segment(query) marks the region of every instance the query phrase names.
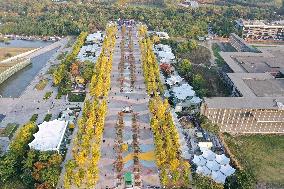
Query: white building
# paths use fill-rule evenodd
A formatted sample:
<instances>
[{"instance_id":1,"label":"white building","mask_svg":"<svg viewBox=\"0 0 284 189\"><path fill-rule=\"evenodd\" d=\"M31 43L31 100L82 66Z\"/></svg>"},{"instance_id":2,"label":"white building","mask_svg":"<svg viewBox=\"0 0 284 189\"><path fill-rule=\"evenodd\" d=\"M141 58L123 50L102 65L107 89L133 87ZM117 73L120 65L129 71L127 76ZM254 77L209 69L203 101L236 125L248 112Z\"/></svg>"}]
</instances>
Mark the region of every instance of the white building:
<instances>
[{"instance_id":1,"label":"white building","mask_svg":"<svg viewBox=\"0 0 284 189\"><path fill-rule=\"evenodd\" d=\"M161 39L169 39L170 38L168 34L169 33L163 32L156 32L156 35Z\"/></svg>"},{"instance_id":2,"label":"white building","mask_svg":"<svg viewBox=\"0 0 284 189\"><path fill-rule=\"evenodd\" d=\"M63 140L66 129L68 125L68 121L52 120L54 121L44 122L42 124L38 125L39 131L33 135L35 138L30 144L29 142L29 147L32 149L43 151L55 151L59 152L60 146Z\"/></svg>"}]
</instances>

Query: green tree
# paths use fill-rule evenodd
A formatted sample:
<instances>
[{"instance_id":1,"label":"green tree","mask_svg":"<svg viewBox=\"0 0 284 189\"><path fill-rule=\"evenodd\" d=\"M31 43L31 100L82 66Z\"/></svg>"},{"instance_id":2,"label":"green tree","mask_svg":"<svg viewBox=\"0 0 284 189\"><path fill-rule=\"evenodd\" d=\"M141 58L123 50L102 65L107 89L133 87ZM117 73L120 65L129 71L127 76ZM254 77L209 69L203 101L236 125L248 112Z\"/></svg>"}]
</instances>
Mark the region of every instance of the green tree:
<instances>
[{"instance_id":1,"label":"green tree","mask_svg":"<svg viewBox=\"0 0 284 189\"><path fill-rule=\"evenodd\" d=\"M83 66L82 75L82 76L85 80L86 81L90 81L92 77L93 73L94 65L93 63L89 61L85 61Z\"/></svg>"},{"instance_id":2,"label":"green tree","mask_svg":"<svg viewBox=\"0 0 284 189\"><path fill-rule=\"evenodd\" d=\"M192 85L193 83L194 88L199 89L201 89L205 87L206 83L206 82L201 74L197 74L193 76L193 80Z\"/></svg>"},{"instance_id":3,"label":"green tree","mask_svg":"<svg viewBox=\"0 0 284 189\"><path fill-rule=\"evenodd\" d=\"M183 59L178 65L178 70L181 75L185 77L187 78L185 79L190 79L192 76L192 66L191 62L187 59Z\"/></svg>"}]
</instances>

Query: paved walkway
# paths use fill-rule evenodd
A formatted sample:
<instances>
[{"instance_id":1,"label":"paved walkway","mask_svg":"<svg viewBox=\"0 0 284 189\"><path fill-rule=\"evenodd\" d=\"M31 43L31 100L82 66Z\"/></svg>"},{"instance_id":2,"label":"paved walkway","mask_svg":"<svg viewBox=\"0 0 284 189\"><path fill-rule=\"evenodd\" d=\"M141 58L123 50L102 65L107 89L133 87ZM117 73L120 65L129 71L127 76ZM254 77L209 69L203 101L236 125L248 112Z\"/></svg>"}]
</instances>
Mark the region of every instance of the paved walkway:
<instances>
[{"instance_id":1,"label":"paved walkway","mask_svg":"<svg viewBox=\"0 0 284 189\"><path fill-rule=\"evenodd\" d=\"M68 41L66 38L56 43L56 45L52 44L40 50L35 52L37 54L31 54L28 56L33 57L42 53L46 52L55 48L60 47L57 51L47 63L40 71L38 74L24 91L19 98L0 98L0 114L6 115L5 119L0 123L0 127L6 127L6 124L12 122L16 122L21 125L25 123L30 119L33 114L39 114L39 121L42 122L45 114L50 113L57 115L61 110L66 108L66 103L65 99L55 99L57 88L51 87L52 81L52 75L45 75L51 65L60 63L56 59L58 55L64 48ZM42 78L46 78L50 80L47 86L43 90L39 91L35 89L35 86ZM43 100L44 94L49 91L53 91L52 97L47 100Z\"/></svg>"},{"instance_id":2,"label":"paved walkway","mask_svg":"<svg viewBox=\"0 0 284 189\"><path fill-rule=\"evenodd\" d=\"M97 189L114 188L123 188L123 186L117 187L117 174L114 165L117 155L114 149L115 145L116 132L115 128L118 118L118 114L125 106L131 106L134 112L138 114L139 136L139 142L140 146L144 145L153 144L153 136L149 126L150 120L148 106L149 95L147 95L144 83L144 78L142 74L142 70L140 60L141 55L137 37L136 36L136 31L134 30L132 34L134 45L134 54L136 70L135 69L136 79L134 85L135 87L133 92L120 92L120 84L119 80L120 74L118 67L120 61L121 53L119 45L121 41L121 31L118 32L119 38L116 43L113 60L111 84L111 90L108 98L109 102L108 107L108 113L106 120L103 137L103 140L101 148L101 158L99 163L100 179L96 187ZM140 161L141 167L140 174L142 182L142 188L146 188L146 185L153 185L160 186L157 168L154 161L154 164L147 167ZM124 142L128 139L132 142L131 121L127 121L129 116L126 114L125 118L125 127L123 131L124 138ZM128 172L133 172L133 166L124 165L123 173ZM126 62L124 73L124 78L130 73L129 68ZM130 86L130 82L127 78L122 85L126 86ZM129 54L126 48L126 56Z\"/></svg>"},{"instance_id":3,"label":"paved walkway","mask_svg":"<svg viewBox=\"0 0 284 189\"><path fill-rule=\"evenodd\" d=\"M57 92L57 88L52 87L52 76L46 73L52 65L57 64L61 62L56 59L59 54L63 51L70 51L72 48L65 48L68 41L67 38L65 38L59 41L41 49L29 55L30 58L37 56L41 53L43 53L59 47L59 49L53 55L46 65L42 68L38 74L32 81L19 98L0 98L0 114L7 115L0 124L0 128L5 128L8 123L16 122L21 126L29 121L29 120L33 114L38 114L38 118L37 123L43 122L45 115L49 113L52 114L52 119L56 119L59 113L69 107L73 107L79 103L67 103L66 98L59 99L55 99ZM43 78L46 78L50 80L47 85L44 89L40 91L35 89L35 85ZM48 100L43 100L45 93L50 91L54 93L52 95Z\"/></svg>"}]
</instances>

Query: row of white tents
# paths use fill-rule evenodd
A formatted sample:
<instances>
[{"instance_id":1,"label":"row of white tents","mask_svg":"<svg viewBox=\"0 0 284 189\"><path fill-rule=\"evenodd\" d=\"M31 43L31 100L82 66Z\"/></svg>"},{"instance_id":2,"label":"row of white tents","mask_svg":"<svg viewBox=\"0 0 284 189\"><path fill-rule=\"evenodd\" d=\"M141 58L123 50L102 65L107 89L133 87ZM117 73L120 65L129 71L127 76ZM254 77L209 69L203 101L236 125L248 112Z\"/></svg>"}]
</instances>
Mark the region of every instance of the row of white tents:
<instances>
[{"instance_id":1,"label":"row of white tents","mask_svg":"<svg viewBox=\"0 0 284 189\"><path fill-rule=\"evenodd\" d=\"M80 51L77 56L77 59L82 62L87 61L87 60L92 62L96 62L96 61L99 56L101 52L101 44L103 40L103 35L99 30L98 32L91 34L88 35L86 41L87 45L81 47Z\"/></svg>"},{"instance_id":2,"label":"row of white tents","mask_svg":"<svg viewBox=\"0 0 284 189\"><path fill-rule=\"evenodd\" d=\"M203 174L202 175L211 177L215 182L224 184L227 177L232 175L233 173L234 175L235 170L234 168L230 166L230 159L223 154L220 155L216 154L210 150L205 148L201 149L202 151L202 155L194 155L192 162L197 165L197 170L195 171L199 174Z\"/></svg>"},{"instance_id":3,"label":"row of white tents","mask_svg":"<svg viewBox=\"0 0 284 189\"><path fill-rule=\"evenodd\" d=\"M160 63L173 63L171 62L175 59L175 55L172 52L171 46L162 44L158 44L154 46L154 52L156 53Z\"/></svg>"}]
</instances>

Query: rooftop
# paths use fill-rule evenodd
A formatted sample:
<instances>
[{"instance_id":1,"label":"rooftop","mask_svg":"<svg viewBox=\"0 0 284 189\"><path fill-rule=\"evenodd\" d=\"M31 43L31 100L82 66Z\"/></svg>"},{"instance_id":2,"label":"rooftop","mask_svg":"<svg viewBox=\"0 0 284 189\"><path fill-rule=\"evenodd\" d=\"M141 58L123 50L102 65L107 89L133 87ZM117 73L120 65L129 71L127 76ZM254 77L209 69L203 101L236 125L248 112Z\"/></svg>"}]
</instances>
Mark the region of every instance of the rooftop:
<instances>
[{"instance_id":1,"label":"rooftop","mask_svg":"<svg viewBox=\"0 0 284 189\"><path fill-rule=\"evenodd\" d=\"M275 46L267 46L259 47L262 53L242 52L221 52L220 54L228 65L233 71L235 73L227 73L227 75L236 89L241 93L242 97L223 97L205 98L204 100L206 105L210 108L233 109L267 109L284 110L283 106L284 102L284 79L275 77L276 73L284 69L284 46L277 45Z\"/></svg>"},{"instance_id":2,"label":"rooftop","mask_svg":"<svg viewBox=\"0 0 284 189\"><path fill-rule=\"evenodd\" d=\"M283 97L284 95L284 79L268 79L264 80L254 79L244 79L245 84L251 89L256 96L261 97Z\"/></svg>"},{"instance_id":3,"label":"rooftop","mask_svg":"<svg viewBox=\"0 0 284 189\"><path fill-rule=\"evenodd\" d=\"M29 144L30 148L31 148L42 151L58 151L65 132L68 122L64 121L56 120L52 120L54 121L45 122L45 120L42 124L38 125L39 131L33 135L35 139L30 143Z\"/></svg>"},{"instance_id":4,"label":"rooftop","mask_svg":"<svg viewBox=\"0 0 284 189\"><path fill-rule=\"evenodd\" d=\"M232 70L237 73L239 72L244 73L242 72L254 73L275 72L279 71L284 68L284 46L274 46L272 47L258 47L259 50L261 50L261 53L245 52L221 52L220 54L227 63Z\"/></svg>"},{"instance_id":5,"label":"rooftop","mask_svg":"<svg viewBox=\"0 0 284 189\"><path fill-rule=\"evenodd\" d=\"M204 98L204 102L205 101L207 106L211 108L215 108L228 109L226 108L235 109L267 109L284 110L280 105L277 105L277 102L284 103L284 97L277 97L275 98L267 97L249 98L247 97L216 97L212 98Z\"/></svg>"}]
</instances>

